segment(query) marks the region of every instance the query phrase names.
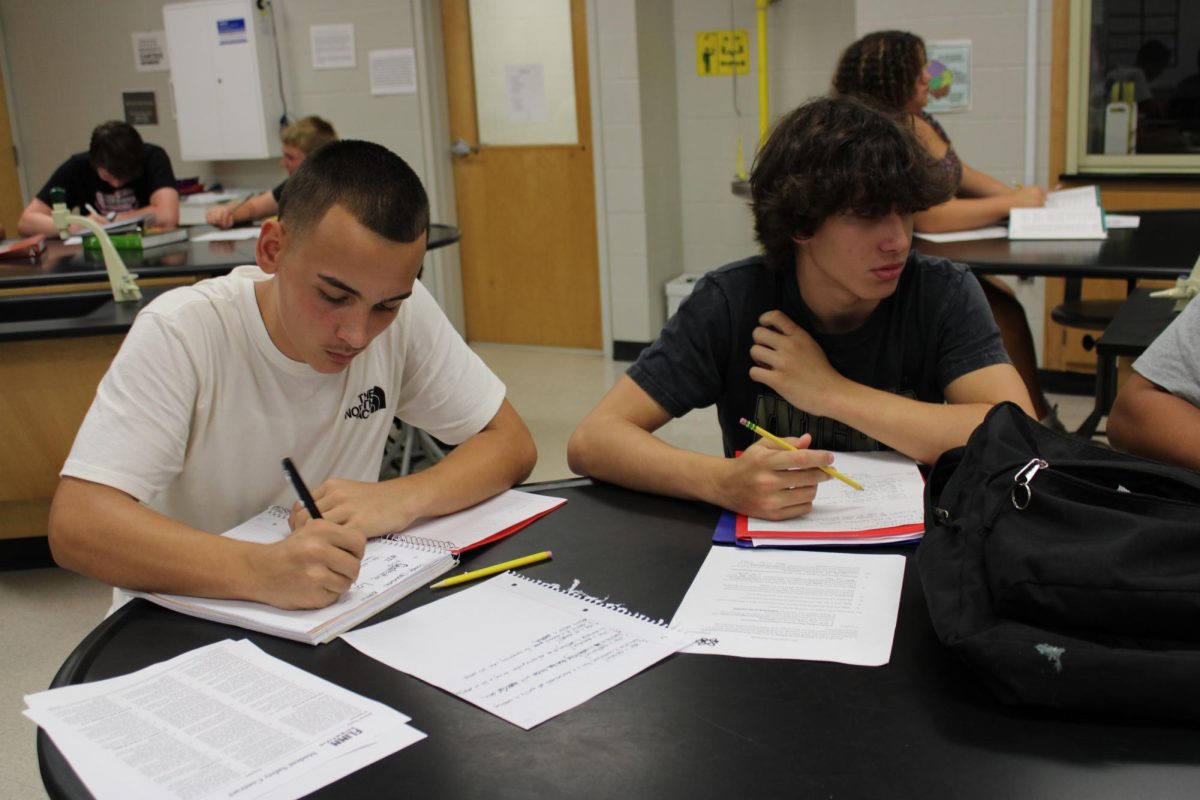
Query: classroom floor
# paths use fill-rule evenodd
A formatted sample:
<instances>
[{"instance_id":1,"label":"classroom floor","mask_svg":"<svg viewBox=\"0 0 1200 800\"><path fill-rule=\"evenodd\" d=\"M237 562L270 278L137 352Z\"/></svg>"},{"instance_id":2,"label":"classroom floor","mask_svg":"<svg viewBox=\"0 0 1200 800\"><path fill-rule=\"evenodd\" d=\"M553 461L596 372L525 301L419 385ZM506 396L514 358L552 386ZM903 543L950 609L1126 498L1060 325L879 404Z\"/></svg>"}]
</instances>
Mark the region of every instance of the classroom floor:
<instances>
[{"instance_id":1,"label":"classroom floor","mask_svg":"<svg viewBox=\"0 0 1200 800\"><path fill-rule=\"evenodd\" d=\"M40 800L45 797L37 767L34 725L21 715L23 694L45 689L68 654L102 618L111 597L108 586L56 568L32 570L0 572L0 608L4 616L0 634L0 676L4 677L0 700L0 796L9 800ZM530 427L540 456L530 481L542 481L570 477L565 454L567 440L579 419L589 410L628 365L592 354L479 344L475 349L509 387L509 398ZM714 410L709 408L671 422L660 432L667 441L686 448L720 455L721 447ZM1075 428L1091 409L1091 398L1055 395L1050 397L1068 428Z\"/></svg>"}]
</instances>

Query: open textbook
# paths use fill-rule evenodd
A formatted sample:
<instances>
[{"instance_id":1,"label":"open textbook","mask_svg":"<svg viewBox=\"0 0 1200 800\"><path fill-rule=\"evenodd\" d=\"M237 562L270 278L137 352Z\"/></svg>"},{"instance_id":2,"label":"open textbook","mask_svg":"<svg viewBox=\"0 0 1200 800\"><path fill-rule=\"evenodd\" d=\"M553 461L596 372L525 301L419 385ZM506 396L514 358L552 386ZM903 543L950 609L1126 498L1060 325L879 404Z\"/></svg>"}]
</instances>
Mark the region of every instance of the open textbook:
<instances>
[{"instance_id":1,"label":"open textbook","mask_svg":"<svg viewBox=\"0 0 1200 800\"><path fill-rule=\"evenodd\" d=\"M181 613L312 644L327 642L456 566L459 552L510 534L566 502L562 499L511 490L458 513L421 521L402 532L368 540L357 580L335 603L320 609L286 610L251 601L204 598L159 593L129 592ZM279 541L290 534L287 508L273 506L222 535L263 545Z\"/></svg>"},{"instance_id":2,"label":"open textbook","mask_svg":"<svg viewBox=\"0 0 1200 800\"><path fill-rule=\"evenodd\" d=\"M1048 192L1044 207L1013 209L1010 213L1009 225L992 225L973 229L938 233L914 231L914 237L937 243L1003 238L1022 240L1106 239L1108 230L1119 228L1137 228L1141 219L1135 215L1109 214L1102 209L1098 187L1092 185Z\"/></svg>"},{"instance_id":3,"label":"open textbook","mask_svg":"<svg viewBox=\"0 0 1200 800\"><path fill-rule=\"evenodd\" d=\"M1009 238L1015 240L1102 239L1107 238L1107 222L1100 201L1099 188L1095 185L1048 192L1043 208L1014 208L1009 213Z\"/></svg>"}]
</instances>

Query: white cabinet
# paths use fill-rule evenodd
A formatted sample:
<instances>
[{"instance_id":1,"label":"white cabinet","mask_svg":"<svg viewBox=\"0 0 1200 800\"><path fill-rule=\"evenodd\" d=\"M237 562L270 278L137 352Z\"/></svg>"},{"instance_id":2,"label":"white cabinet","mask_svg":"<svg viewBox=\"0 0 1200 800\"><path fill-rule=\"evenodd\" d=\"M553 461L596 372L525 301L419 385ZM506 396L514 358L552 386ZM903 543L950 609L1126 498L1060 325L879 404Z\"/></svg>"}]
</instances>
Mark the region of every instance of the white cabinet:
<instances>
[{"instance_id":1,"label":"white cabinet","mask_svg":"<svg viewBox=\"0 0 1200 800\"><path fill-rule=\"evenodd\" d=\"M279 124L283 106L275 63L275 46L271 19L258 9L252 0L203 0L162 6L175 109L183 160L261 159L280 155Z\"/></svg>"}]
</instances>

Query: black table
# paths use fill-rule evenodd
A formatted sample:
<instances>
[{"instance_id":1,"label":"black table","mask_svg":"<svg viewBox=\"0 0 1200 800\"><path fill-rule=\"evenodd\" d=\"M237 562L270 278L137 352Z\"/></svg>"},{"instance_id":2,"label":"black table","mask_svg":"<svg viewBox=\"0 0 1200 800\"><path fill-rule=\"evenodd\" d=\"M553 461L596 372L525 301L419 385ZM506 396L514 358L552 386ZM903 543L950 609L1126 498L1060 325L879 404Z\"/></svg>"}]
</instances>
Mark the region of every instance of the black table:
<instances>
[{"instance_id":1,"label":"black table","mask_svg":"<svg viewBox=\"0 0 1200 800\"><path fill-rule=\"evenodd\" d=\"M1103 278L1124 280L1132 284L1140 279L1172 279L1190 272L1200 253L1200 210L1130 211L1140 217L1139 227L1132 229L1111 229L1106 240L1064 241L1011 241L1007 239L993 239L940 243L915 239L913 246L923 253L947 258L967 265L977 272L1023 276L1061 277L1070 279Z\"/></svg>"},{"instance_id":2,"label":"black table","mask_svg":"<svg viewBox=\"0 0 1200 800\"><path fill-rule=\"evenodd\" d=\"M122 258L129 269L141 278L174 277L223 274L240 265L255 263L256 239L234 241L212 242L185 241L162 246L143 252L121 251ZM107 281L103 259L99 251L84 251L81 246L66 246L57 240L49 240L46 252L35 262L0 262L0 289ZM455 226L431 224L427 249L432 250L460 241L461 233ZM215 230L210 227L203 226L189 229L192 236Z\"/></svg>"},{"instance_id":3,"label":"black table","mask_svg":"<svg viewBox=\"0 0 1200 800\"><path fill-rule=\"evenodd\" d=\"M340 641L316 648L180 616L138 599L98 626L72 653L53 682L59 686L123 674L223 638L246 637L279 658L406 712L428 738L313 794L316 798L363 797L724 797L1066 798L1190 797L1200 795L1200 728L1003 708L935 639L911 557L905 576L891 663L878 669L802 661L747 659L679 654L528 732L359 653ZM579 482L535 487L570 501L520 533L463 559L467 569L551 547L555 559L528 569L527 575L567 585L578 577L583 591L608 597L653 617L671 618L706 554L718 512L711 507ZM51 742L39 732L38 749L45 786L54 799L88 796ZM435 599L434 593L418 590L375 619L393 616Z\"/></svg>"}]
</instances>

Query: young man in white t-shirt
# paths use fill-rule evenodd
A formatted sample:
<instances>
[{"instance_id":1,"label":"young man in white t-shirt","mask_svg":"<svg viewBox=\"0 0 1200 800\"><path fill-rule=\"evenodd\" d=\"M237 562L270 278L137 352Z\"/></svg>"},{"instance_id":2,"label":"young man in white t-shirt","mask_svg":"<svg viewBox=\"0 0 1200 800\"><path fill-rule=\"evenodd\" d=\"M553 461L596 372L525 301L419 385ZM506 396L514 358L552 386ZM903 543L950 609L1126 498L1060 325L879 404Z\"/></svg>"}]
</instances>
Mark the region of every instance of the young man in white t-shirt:
<instances>
[{"instance_id":1,"label":"young man in white t-shirt","mask_svg":"<svg viewBox=\"0 0 1200 800\"><path fill-rule=\"evenodd\" d=\"M257 267L241 267L229 275L165 293L140 313L100 387L66 463L51 511L49 537L57 563L118 587L258 601L286 608L327 606L356 579L366 538L404 529L417 518L456 512L527 478L537 456L526 425L505 398L504 386L463 342L416 277L424 257L429 216L426 194L408 164L381 146L348 140L320 149L291 177L282 197L279 220L265 223L257 245ZM441 462L412 476L377 482L382 453L394 415L457 447ZM275 545L253 545L214 536L272 504L292 505L292 536ZM310 484L321 518L314 521L298 503L279 466L289 455Z\"/></svg>"}]
</instances>

